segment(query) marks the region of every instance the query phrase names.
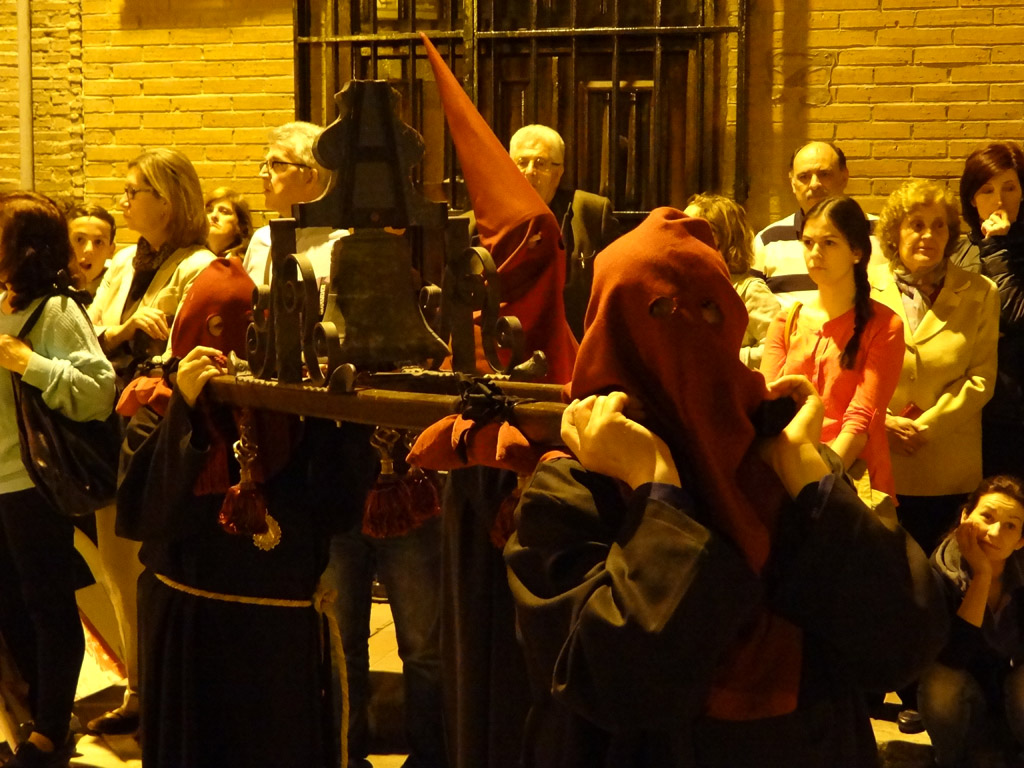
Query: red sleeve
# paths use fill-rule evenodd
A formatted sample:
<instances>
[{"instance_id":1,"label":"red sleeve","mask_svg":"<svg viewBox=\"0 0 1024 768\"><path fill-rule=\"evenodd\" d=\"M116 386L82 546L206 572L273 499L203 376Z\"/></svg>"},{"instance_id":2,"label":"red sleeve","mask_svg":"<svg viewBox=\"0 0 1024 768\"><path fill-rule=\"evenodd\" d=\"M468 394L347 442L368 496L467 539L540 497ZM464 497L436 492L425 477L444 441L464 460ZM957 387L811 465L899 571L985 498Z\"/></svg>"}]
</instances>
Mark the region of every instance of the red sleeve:
<instances>
[{"instance_id":1,"label":"red sleeve","mask_svg":"<svg viewBox=\"0 0 1024 768\"><path fill-rule=\"evenodd\" d=\"M872 420L884 413L894 393L900 377L904 356L903 321L888 308L873 301L875 314L865 330L862 343L865 356L863 379L857 387L844 414L840 431L856 434L866 433Z\"/></svg>"},{"instance_id":2,"label":"red sleeve","mask_svg":"<svg viewBox=\"0 0 1024 768\"><path fill-rule=\"evenodd\" d=\"M766 335L763 355L759 371L764 375L766 382L770 383L782 376L787 356L787 352L784 335L788 312L781 312L771 321Z\"/></svg>"}]
</instances>

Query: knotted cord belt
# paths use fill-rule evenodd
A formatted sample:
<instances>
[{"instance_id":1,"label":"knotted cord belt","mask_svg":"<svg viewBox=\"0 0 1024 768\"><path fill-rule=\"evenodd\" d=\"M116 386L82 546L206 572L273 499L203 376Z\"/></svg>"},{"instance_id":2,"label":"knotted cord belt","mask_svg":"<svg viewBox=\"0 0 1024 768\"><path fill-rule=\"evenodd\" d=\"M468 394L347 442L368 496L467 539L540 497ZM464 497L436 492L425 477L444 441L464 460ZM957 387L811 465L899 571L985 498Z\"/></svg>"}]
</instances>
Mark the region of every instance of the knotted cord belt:
<instances>
[{"instance_id":1,"label":"knotted cord belt","mask_svg":"<svg viewBox=\"0 0 1024 768\"><path fill-rule=\"evenodd\" d=\"M209 591L182 584L160 573L154 573L155 577L162 583L173 589L196 597L230 603L290 608L312 608L327 619L331 645L335 659L341 691L341 722L340 745L342 765L348 761L347 737L349 716L349 697L345 656L340 630L334 613L327 607L336 600L337 594L335 590L324 587L322 581L318 586L314 596L308 600L257 597L233 595Z\"/></svg>"}]
</instances>

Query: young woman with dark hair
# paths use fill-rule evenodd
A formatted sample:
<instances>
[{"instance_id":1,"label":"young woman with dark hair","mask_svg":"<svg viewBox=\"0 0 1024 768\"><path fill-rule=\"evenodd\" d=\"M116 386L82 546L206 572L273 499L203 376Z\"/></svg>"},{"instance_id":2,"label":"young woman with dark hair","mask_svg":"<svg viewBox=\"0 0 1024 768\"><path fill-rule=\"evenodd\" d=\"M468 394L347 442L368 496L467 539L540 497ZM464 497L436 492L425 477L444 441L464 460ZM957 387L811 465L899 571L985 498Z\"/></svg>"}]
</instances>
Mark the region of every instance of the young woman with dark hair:
<instances>
[{"instance_id":1,"label":"young woman with dark hair","mask_svg":"<svg viewBox=\"0 0 1024 768\"><path fill-rule=\"evenodd\" d=\"M1024 597L1024 564L1019 553L1024 544L1024 485L1012 475L986 478L969 497L960 514L960 522L935 551L931 562L945 587L952 624L948 641L939 658L922 676L918 692L918 705L934 748L936 766L980 765L969 761L986 743L996 750L1005 748L1015 765L1024 742L1024 678L1020 663L1024 655L1024 630L1021 623ZM984 729L994 725L995 733Z\"/></svg>"},{"instance_id":2,"label":"young woman with dark hair","mask_svg":"<svg viewBox=\"0 0 1024 768\"><path fill-rule=\"evenodd\" d=\"M1024 150L1013 141L996 141L978 149L968 157L960 183L960 192L964 218L970 230L950 260L967 270L982 274L994 281L999 290L1000 312L998 351L998 372L992 397L982 412L982 462L985 475L1004 473L1024 475L1024 331L1024 227L1019 218L1024 177Z\"/></svg>"},{"instance_id":3,"label":"young woman with dark hair","mask_svg":"<svg viewBox=\"0 0 1024 768\"><path fill-rule=\"evenodd\" d=\"M768 331L761 370L769 382L791 373L807 376L821 395L826 409L822 438L840 457L848 470L859 457L864 459L872 488L894 497L895 491L885 428L885 411L898 383L903 360L902 321L893 311L871 299L867 271L871 250L870 225L860 206L850 197L835 197L822 200L807 212L801 237L809 273L819 289L815 299L776 317Z\"/></svg>"},{"instance_id":4,"label":"young woman with dark hair","mask_svg":"<svg viewBox=\"0 0 1024 768\"><path fill-rule=\"evenodd\" d=\"M3 585L0 609L5 614L17 607L26 612L32 631L26 647L14 650L29 684L34 728L8 765L17 768L56 768L69 765L70 745L68 728L84 649L84 641L75 598L73 524L48 503L36 488L22 462L11 376L3 372L0 376L0 581ZM73 255L64 215L50 199L31 192L12 192L0 196L0 367L22 376L23 383L40 388L45 405L78 421L107 418L113 405L115 390L113 369L101 350L90 322L75 300L69 269ZM42 313L24 340L18 338L25 322L43 301Z\"/></svg>"}]
</instances>

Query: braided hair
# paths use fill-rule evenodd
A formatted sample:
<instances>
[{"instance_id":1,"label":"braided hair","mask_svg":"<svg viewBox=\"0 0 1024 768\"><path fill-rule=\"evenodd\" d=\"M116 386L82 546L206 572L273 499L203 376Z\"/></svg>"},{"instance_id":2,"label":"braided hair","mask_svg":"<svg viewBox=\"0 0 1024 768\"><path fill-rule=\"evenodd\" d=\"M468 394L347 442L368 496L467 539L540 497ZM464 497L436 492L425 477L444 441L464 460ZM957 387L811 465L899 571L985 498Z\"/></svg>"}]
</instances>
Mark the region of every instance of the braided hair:
<instances>
[{"instance_id":1,"label":"braided hair","mask_svg":"<svg viewBox=\"0 0 1024 768\"><path fill-rule=\"evenodd\" d=\"M860 253L860 258L853 266L855 289L854 305L855 319L853 334L843 350L840 360L841 367L848 370L855 368L863 331L873 314L867 270L872 248L870 237L870 224L859 204L849 196L828 197L812 207L804 218L804 226L809 221L823 217L833 225L847 241L851 249Z\"/></svg>"}]
</instances>

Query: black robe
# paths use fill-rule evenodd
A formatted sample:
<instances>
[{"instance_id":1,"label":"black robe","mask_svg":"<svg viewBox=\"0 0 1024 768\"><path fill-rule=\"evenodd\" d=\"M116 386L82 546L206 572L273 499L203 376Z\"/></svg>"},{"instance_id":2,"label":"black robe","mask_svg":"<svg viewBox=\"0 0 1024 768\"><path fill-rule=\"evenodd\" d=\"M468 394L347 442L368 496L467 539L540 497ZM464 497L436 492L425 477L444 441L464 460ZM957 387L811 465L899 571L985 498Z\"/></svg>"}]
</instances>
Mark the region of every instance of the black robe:
<instances>
[{"instance_id":1,"label":"black robe","mask_svg":"<svg viewBox=\"0 0 1024 768\"><path fill-rule=\"evenodd\" d=\"M443 498L442 585L440 636L445 725L450 768L516 768L519 764L524 725L530 701L525 662L516 638L515 612L501 551L491 542L490 533L501 503L516 487L516 473L480 466L450 471Z\"/></svg>"},{"instance_id":2,"label":"black robe","mask_svg":"<svg viewBox=\"0 0 1024 768\"><path fill-rule=\"evenodd\" d=\"M197 589L230 595L305 601L312 599L326 562L329 536L339 518L359 514L367 477L346 460L344 446L350 443L357 455L369 454L364 433L356 427L354 442L333 425L308 419L286 465L263 485L268 508L281 527L281 541L272 551L259 551L250 537L229 535L217 523L223 495L194 496L193 485L211 449L206 419L175 394L162 421L145 408L133 420L123 459L118 497L118 533L143 541L140 558L145 567L139 587L142 743L144 764L163 768L336 766L339 725L332 716L330 658L322 618L312 607L283 607L226 602L185 593L158 580L157 574ZM221 408L214 412L231 429L230 411ZM275 433L273 440L286 440L288 436Z\"/></svg>"},{"instance_id":3,"label":"black robe","mask_svg":"<svg viewBox=\"0 0 1024 768\"><path fill-rule=\"evenodd\" d=\"M536 702L529 718L524 765L528 768L634 768L749 767L853 768L877 765L877 752L861 690L893 690L911 680L938 651L948 622L941 598L923 553L901 529L890 530L860 502L853 490L831 475L805 489L779 520L770 561L760 578L750 571L738 549L701 521L700 510L669 486L645 486L627 497L611 478L584 470L576 460L562 459L542 464L521 498L517 531L504 550ZM803 629L804 636L799 702L793 714L750 721L712 720L703 710L718 663L759 603Z\"/></svg>"}]
</instances>

